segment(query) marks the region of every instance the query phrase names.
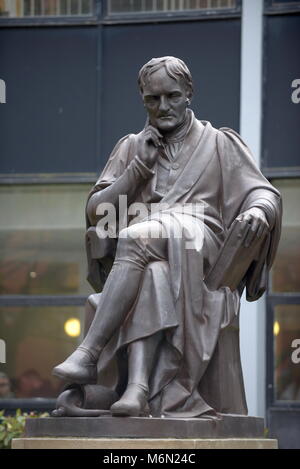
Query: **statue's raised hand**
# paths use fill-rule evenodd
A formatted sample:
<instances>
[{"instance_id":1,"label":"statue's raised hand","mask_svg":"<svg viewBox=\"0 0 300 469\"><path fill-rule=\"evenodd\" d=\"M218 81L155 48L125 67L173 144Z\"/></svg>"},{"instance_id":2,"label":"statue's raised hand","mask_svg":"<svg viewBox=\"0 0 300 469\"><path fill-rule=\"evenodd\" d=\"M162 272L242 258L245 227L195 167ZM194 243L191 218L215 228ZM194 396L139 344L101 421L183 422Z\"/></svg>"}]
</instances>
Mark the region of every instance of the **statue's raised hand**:
<instances>
[{"instance_id":1,"label":"statue's raised hand","mask_svg":"<svg viewBox=\"0 0 300 469\"><path fill-rule=\"evenodd\" d=\"M143 130L138 139L138 144L137 153L140 159L150 168L153 166L157 159L159 153L158 150L162 146L161 139L162 141L162 136L158 130L158 129L150 125Z\"/></svg>"}]
</instances>

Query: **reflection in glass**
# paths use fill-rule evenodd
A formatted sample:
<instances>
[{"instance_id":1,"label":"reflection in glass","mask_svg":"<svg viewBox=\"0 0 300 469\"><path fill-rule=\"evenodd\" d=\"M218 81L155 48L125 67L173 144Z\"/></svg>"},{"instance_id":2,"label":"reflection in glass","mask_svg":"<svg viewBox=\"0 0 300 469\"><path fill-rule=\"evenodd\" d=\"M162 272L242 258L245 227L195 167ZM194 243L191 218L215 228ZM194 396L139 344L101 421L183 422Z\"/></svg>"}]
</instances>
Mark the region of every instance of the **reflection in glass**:
<instances>
[{"instance_id":1,"label":"reflection in glass","mask_svg":"<svg viewBox=\"0 0 300 469\"><path fill-rule=\"evenodd\" d=\"M282 195L283 203L283 219L282 232L278 250L271 274L272 292L300 292L300 212L299 208L300 194L300 179L290 179L288 180L272 180L272 182Z\"/></svg>"},{"instance_id":2,"label":"reflection in glass","mask_svg":"<svg viewBox=\"0 0 300 469\"><path fill-rule=\"evenodd\" d=\"M292 3L299 3L300 5L300 0L273 0L273 3L276 4L282 4L284 5Z\"/></svg>"},{"instance_id":3,"label":"reflection in glass","mask_svg":"<svg viewBox=\"0 0 300 469\"><path fill-rule=\"evenodd\" d=\"M19 295L49 295L88 294L92 292L86 280L85 233L84 213L87 194L90 189L90 185L73 185L25 186L1 186L0 191L0 210L4 221L0 229L0 294Z\"/></svg>"},{"instance_id":4,"label":"reflection in glass","mask_svg":"<svg viewBox=\"0 0 300 469\"><path fill-rule=\"evenodd\" d=\"M44 15L49 16L55 16L57 11L57 0L44 0Z\"/></svg>"},{"instance_id":5,"label":"reflection in glass","mask_svg":"<svg viewBox=\"0 0 300 469\"><path fill-rule=\"evenodd\" d=\"M60 3L60 14L63 15L67 15L68 13L68 4L67 6L68 0L61 0Z\"/></svg>"},{"instance_id":6,"label":"reflection in glass","mask_svg":"<svg viewBox=\"0 0 300 469\"><path fill-rule=\"evenodd\" d=\"M78 14L79 6L78 2L75 0L71 0L71 4L70 9L71 15L76 15Z\"/></svg>"},{"instance_id":7,"label":"reflection in glass","mask_svg":"<svg viewBox=\"0 0 300 469\"><path fill-rule=\"evenodd\" d=\"M82 0L81 7L81 11L82 9L81 13L84 15L86 15L90 14L92 5L91 6L91 1L89 0Z\"/></svg>"},{"instance_id":8,"label":"reflection in glass","mask_svg":"<svg viewBox=\"0 0 300 469\"><path fill-rule=\"evenodd\" d=\"M117 13L140 13L149 12L172 11L184 11L219 9L227 9L236 7L236 0L108 0L108 12L112 14Z\"/></svg>"},{"instance_id":9,"label":"reflection in glass","mask_svg":"<svg viewBox=\"0 0 300 469\"><path fill-rule=\"evenodd\" d=\"M34 10L34 16L41 16L42 14L42 0L37 0L35 1Z\"/></svg>"},{"instance_id":10,"label":"reflection in glass","mask_svg":"<svg viewBox=\"0 0 300 469\"><path fill-rule=\"evenodd\" d=\"M24 7L23 5L24 16L31 16L31 10L30 6L31 8L30 0L24 0Z\"/></svg>"},{"instance_id":11,"label":"reflection in glass","mask_svg":"<svg viewBox=\"0 0 300 469\"><path fill-rule=\"evenodd\" d=\"M50 16L76 16L93 15L93 0L0 0L0 17L27 17Z\"/></svg>"},{"instance_id":12,"label":"reflection in glass","mask_svg":"<svg viewBox=\"0 0 300 469\"><path fill-rule=\"evenodd\" d=\"M274 364L275 388L275 396L276 400L293 401L300 401L300 364L292 362L292 354L294 350L292 344L295 339L300 339L300 304L298 305L279 305L275 307L274 320L274 346L275 360Z\"/></svg>"},{"instance_id":13,"label":"reflection in glass","mask_svg":"<svg viewBox=\"0 0 300 469\"><path fill-rule=\"evenodd\" d=\"M90 294L91 290L86 280L86 262L84 241L85 233L84 213L87 194L90 189L90 185L71 185L25 186L1 186L0 191L0 208L2 216L2 222L0 228L0 294L49 295Z\"/></svg>"},{"instance_id":14,"label":"reflection in glass","mask_svg":"<svg viewBox=\"0 0 300 469\"><path fill-rule=\"evenodd\" d=\"M82 335L73 334L75 322L81 325L84 319L84 307L65 306L63 307L0 307L0 324L1 338L6 341L7 353L7 364L1 364L1 372L7 376L0 376L0 386L3 380L9 386L5 386L6 394L0 390L0 398L16 397L21 398L43 397L48 398L56 397L62 389L62 382L51 375L52 369L55 365L62 362L66 357L70 355L82 339ZM73 324L73 330L70 329L70 324ZM69 328L65 326L69 323ZM79 332L83 330L81 326Z\"/></svg>"}]
</instances>

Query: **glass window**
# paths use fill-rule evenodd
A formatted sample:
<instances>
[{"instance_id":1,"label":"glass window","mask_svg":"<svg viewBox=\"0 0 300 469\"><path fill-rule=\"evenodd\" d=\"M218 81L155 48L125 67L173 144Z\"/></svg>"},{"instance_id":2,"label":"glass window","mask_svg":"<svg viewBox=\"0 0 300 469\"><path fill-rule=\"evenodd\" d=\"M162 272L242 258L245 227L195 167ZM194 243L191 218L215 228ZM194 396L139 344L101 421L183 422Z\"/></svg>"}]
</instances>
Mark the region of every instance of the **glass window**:
<instances>
[{"instance_id":1,"label":"glass window","mask_svg":"<svg viewBox=\"0 0 300 469\"><path fill-rule=\"evenodd\" d=\"M85 251L85 203L91 185L85 184L55 185L9 185L0 187L0 209L1 213L0 238L0 294L19 295L84 295L92 292L86 278L87 267Z\"/></svg>"},{"instance_id":2,"label":"glass window","mask_svg":"<svg viewBox=\"0 0 300 469\"><path fill-rule=\"evenodd\" d=\"M0 398L28 398L39 397L54 398L62 391L63 383L51 374L53 367L64 360L67 356L71 354L82 339L82 326L84 319L84 307L65 306L63 307L0 307L0 330L1 339L6 343L6 363L1 364L0 381Z\"/></svg>"},{"instance_id":3,"label":"glass window","mask_svg":"<svg viewBox=\"0 0 300 469\"><path fill-rule=\"evenodd\" d=\"M108 0L108 14L133 13L161 12L178 11L185 11L217 9L227 9L236 7L236 0Z\"/></svg>"},{"instance_id":4,"label":"glass window","mask_svg":"<svg viewBox=\"0 0 300 469\"><path fill-rule=\"evenodd\" d=\"M64 16L78 16L93 15L93 0L0 0L0 17L38 17L57 16L55 17Z\"/></svg>"},{"instance_id":5,"label":"glass window","mask_svg":"<svg viewBox=\"0 0 300 469\"><path fill-rule=\"evenodd\" d=\"M278 250L272 270L271 275L272 291L277 293L282 292L300 292L300 212L299 208L300 194L300 179L290 179L288 180L273 180L272 182L277 189L281 192L283 200L283 220L282 233Z\"/></svg>"},{"instance_id":6,"label":"glass window","mask_svg":"<svg viewBox=\"0 0 300 469\"><path fill-rule=\"evenodd\" d=\"M296 401L300 402L300 363L293 359L293 352L297 351L292 345L295 340L300 340L300 304L298 305L279 305L275 307L274 320L274 343L275 361L274 365L275 385L275 396L276 400L291 401ZM296 354L300 356L300 352Z\"/></svg>"},{"instance_id":7,"label":"glass window","mask_svg":"<svg viewBox=\"0 0 300 469\"><path fill-rule=\"evenodd\" d=\"M280 5L281 4L286 5L291 4L300 3L300 0L273 0L272 3L276 5Z\"/></svg>"}]
</instances>

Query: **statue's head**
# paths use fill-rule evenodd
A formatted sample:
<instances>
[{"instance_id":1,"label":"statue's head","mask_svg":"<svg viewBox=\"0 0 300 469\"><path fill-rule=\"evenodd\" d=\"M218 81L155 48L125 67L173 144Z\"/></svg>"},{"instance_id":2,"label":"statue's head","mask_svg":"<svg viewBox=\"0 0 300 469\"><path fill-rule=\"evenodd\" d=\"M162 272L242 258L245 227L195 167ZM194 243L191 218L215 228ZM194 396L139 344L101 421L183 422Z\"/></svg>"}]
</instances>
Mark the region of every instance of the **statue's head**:
<instances>
[{"instance_id":1,"label":"statue's head","mask_svg":"<svg viewBox=\"0 0 300 469\"><path fill-rule=\"evenodd\" d=\"M191 73L185 63L180 59L170 56L154 58L144 65L139 72L138 82L145 106L149 116L150 124L158 128L162 133L171 131L180 125L183 121L185 117L187 107L190 103L193 93L193 85Z\"/></svg>"}]
</instances>

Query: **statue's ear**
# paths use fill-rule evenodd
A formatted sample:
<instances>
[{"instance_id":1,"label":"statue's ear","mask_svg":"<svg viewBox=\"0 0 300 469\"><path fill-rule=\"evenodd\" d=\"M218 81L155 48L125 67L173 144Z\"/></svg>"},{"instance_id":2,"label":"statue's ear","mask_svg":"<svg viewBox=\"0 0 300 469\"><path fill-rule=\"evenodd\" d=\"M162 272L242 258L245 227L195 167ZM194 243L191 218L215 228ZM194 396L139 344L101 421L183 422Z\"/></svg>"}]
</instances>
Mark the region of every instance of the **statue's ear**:
<instances>
[{"instance_id":1,"label":"statue's ear","mask_svg":"<svg viewBox=\"0 0 300 469\"><path fill-rule=\"evenodd\" d=\"M187 97L190 101L191 102L193 98L193 94L191 90L188 90L187 93Z\"/></svg>"}]
</instances>

